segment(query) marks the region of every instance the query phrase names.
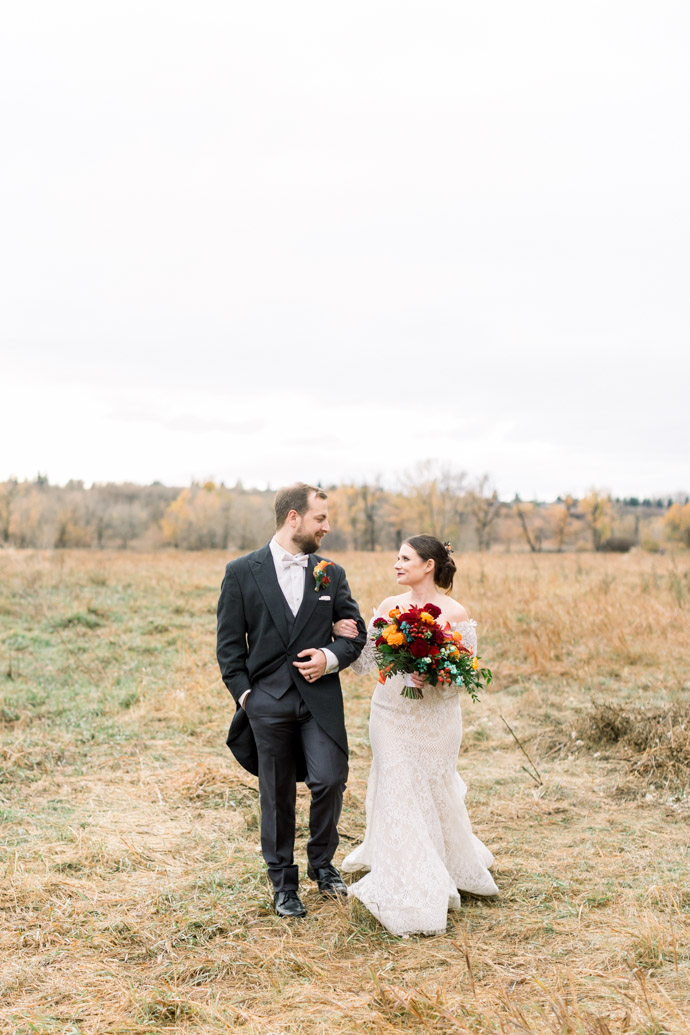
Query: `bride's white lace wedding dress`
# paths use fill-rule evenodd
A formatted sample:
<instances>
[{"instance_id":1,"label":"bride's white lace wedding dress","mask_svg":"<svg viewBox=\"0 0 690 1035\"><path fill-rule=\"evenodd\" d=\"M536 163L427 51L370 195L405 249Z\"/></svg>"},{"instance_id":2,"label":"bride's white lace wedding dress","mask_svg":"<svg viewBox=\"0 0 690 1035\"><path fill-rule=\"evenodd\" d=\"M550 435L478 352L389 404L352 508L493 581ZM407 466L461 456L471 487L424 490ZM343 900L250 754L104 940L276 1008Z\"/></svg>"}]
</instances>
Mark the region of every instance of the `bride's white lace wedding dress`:
<instances>
[{"instance_id":1,"label":"bride's white lace wedding dress","mask_svg":"<svg viewBox=\"0 0 690 1035\"><path fill-rule=\"evenodd\" d=\"M460 907L460 890L491 897L499 892L488 868L493 862L493 855L473 833L464 802L467 787L455 770L462 736L461 690L425 686L423 699L413 701L401 695L403 676L399 674L377 685L371 704L370 735L373 757L366 797L366 832L364 842L347 856L340 867L345 872L370 871L349 887L349 894L357 897L386 928L395 935L445 933L448 909ZM462 622L454 626L462 635L464 644L476 652L476 622ZM354 669L359 674L376 667L370 640Z\"/></svg>"}]
</instances>

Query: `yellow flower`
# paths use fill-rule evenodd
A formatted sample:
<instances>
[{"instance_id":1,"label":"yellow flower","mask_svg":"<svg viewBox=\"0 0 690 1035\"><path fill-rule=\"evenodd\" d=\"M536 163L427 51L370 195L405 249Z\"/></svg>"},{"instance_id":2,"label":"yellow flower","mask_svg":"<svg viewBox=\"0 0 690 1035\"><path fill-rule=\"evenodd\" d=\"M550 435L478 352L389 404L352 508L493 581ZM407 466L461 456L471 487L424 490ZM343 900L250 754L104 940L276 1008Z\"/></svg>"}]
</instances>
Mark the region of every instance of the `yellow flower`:
<instances>
[{"instance_id":1,"label":"yellow flower","mask_svg":"<svg viewBox=\"0 0 690 1035\"><path fill-rule=\"evenodd\" d=\"M393 625L384 630L383 635L387 643L391 646L399 646L406 642L404 634L396 629Z\"/></svg>"},{"instance_id":2,"label":"yellow flower","mask_svg":"<svg viewBox=\"0 0 690 1035\"><path fill-rule=\"evenodd\" d=\"M427 624L434 624L434 619L428 612L424 611L419 615L422 621Z\"/></svg>"},{"instance_id":3,"label":"yellow flower","mask_svg":"<svg viewBox=\"0 0 690 1035\"><path fill-rule=\"evenodd\" d=\"M477 670L479 666L478 658L474 657L472 663L472 668L473 670Z\"/></svg>"},{"instance_id":4,"label":"yellow flower","mask_svg":"<svg viewBox=\"0 0 690 1035\"><path fill-rule=\"evenodd\" d=\"M389 625L383 629L381 635L388 644L395 646L399 645L405 642L405 637L403 633L398 630L397 626L393 625Z\"/></svg>"}]
</instances>

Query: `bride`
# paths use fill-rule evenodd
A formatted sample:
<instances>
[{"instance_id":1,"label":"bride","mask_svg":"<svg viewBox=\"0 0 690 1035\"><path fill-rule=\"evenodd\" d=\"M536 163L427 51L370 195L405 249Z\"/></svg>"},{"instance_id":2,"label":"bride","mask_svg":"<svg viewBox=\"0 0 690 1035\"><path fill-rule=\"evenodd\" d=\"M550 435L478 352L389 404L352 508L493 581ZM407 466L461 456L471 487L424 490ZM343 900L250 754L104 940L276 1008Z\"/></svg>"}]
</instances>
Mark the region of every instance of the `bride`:
<instances>
[{"instance_id":1,"label":"bride","mask_svg":"<svg viewBox=\"0 0 690 1035\"><path fill-rule=\"evenodd\" d=\"M476 895L494 896L498 891L488 868L494 863L492 854L473 833L464 803L466 786L455 770L463 731L459 688L426 685L427 676L413 675L414 684L423 689L423 699L412 700L401 695L403 674L396 674L377 685L371 701L370 738L373 756L366 797L366 831L364 841L346 857L341 867L345 872L369 871L349 887L349 894L358 898L391 933L401 936L445 933L448 909L460 908L460 889ZM394 567L400 591L382 601L373 617L388 617L390 610L434 603L442 610L438 622L460 632L463 644L476 653L476 630L464 607L449 596L456 567L445 546L432 535L417 535L403 542ZM376 667L371 639L353 669L360 674Z\"/></svg>"}]
</instances>

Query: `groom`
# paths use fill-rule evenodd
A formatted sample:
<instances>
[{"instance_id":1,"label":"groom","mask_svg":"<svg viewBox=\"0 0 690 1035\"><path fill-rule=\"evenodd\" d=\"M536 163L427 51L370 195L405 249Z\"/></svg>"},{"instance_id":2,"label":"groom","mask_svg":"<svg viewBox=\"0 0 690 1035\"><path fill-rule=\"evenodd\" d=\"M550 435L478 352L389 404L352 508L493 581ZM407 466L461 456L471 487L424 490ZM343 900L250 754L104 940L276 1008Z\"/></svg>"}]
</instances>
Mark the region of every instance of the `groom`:
<instances>
[{"instance_id":1,"label":"groom","mask_svg":"<svg viewBox=\"0 0 690 1035\"><path fill-rule=\"evenodd\" d=\"M324 895L335 897L347 890L332 860L338 841L337 827L348 770L342 694L338 673L357 658L365 643L366 630L341 567L315 556L324 535L329 531L327 496L321 489L300 483L279 490L275 498L276 535L265 547L228 563L218 605L217 656L223 680L238 704L226 742L240 763L259 777L262 851L274 889L274 906L279 916L300 917L307 913L298 895L298 869L294 862L296 780L304 780L311 791L307 871ZM334 637L333 622L347 618L355 638Z\"/></svg>"}]
</instances>

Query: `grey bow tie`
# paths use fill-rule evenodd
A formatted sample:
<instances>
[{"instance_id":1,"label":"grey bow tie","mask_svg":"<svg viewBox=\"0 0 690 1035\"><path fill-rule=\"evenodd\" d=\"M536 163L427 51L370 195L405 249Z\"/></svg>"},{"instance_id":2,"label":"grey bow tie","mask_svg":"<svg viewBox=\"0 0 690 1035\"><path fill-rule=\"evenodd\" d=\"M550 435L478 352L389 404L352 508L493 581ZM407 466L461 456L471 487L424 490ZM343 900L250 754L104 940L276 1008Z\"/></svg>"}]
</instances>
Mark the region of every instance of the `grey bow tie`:
<instances>
[{"instance_id":1,"label":"grey bow tie","mask_svg":"<svg viewBox=\"0 0 690 1035\"><path fill-rule=\"evenodd\" d=\"M306 568L308 564L309 558L306 554L289 555L285 554L282 559L282 567L287 568L293 565L297 565Z\"/></svg>"}]
</instances>

